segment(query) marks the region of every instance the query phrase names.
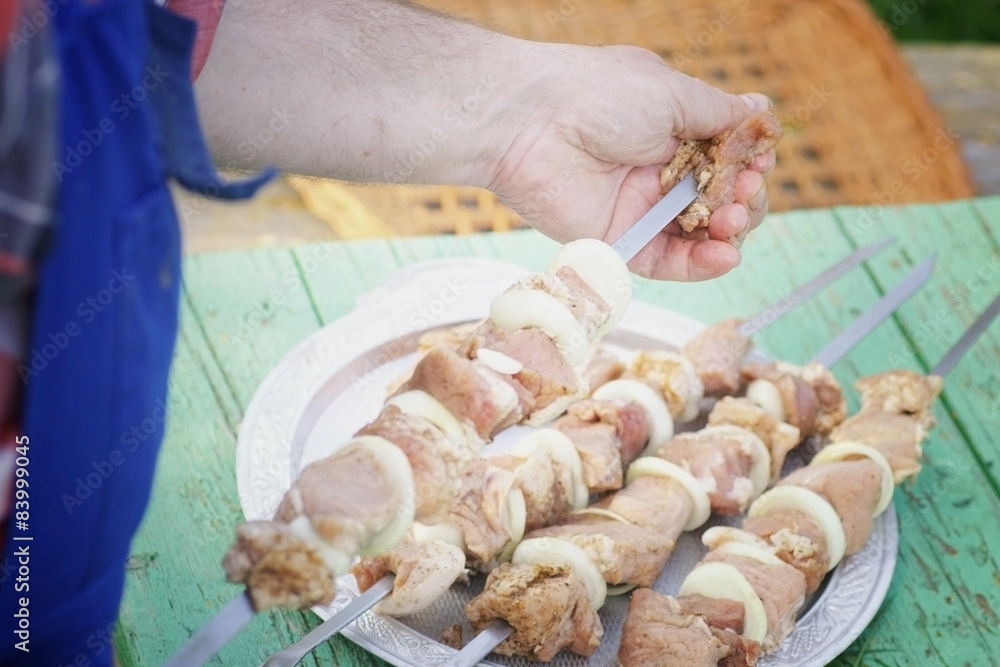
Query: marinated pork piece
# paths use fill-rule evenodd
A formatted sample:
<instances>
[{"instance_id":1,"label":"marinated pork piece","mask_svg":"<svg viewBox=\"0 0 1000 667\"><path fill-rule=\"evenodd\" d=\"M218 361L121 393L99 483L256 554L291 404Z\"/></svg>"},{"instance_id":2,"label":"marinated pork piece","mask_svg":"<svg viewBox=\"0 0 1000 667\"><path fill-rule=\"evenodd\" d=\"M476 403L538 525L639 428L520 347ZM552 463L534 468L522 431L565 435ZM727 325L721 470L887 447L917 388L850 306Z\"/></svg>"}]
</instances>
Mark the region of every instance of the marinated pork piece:
<instances>
[{"instance_id":1,"label":"marinated pork piece","mask_svg":"<svg viewBox=\"0 0 1000 667\"><path fill-rule=\"evenodd\" d=\"M646 413L641 406L633 402L623 404L616 401L586 399L576 403L569 408L569 414L587 422L598 422L612 425L615 429L619 444L619 449L623 466L627 467L641 452L649 437L649 425Z\"/></svg>"},{"instance_id":2,"label":"marinated pork piece","mask_svg":"<svg viewBox=\"0 0 1000 667\"><path fill-rule=\"evenodd\" d=\"M741 369L745 358L752 346L751 339L739 331L744 321L738 318L731 318L712 324L683 346L683 354L693 363L704 386L704 393L708 395L730 395L737 392L741 384Z\"/></svg>"},{"instance_id":3,"label":"marinated pork piece","mask_svg":"<svg viewBox=\"0 0 1000 667\"><path fill-rule=\"evenodd\" d=\"M839 384L830 372L821 365L814 362L802 367L782 362L751 362L744 366L742 371L743 379L749 382L758 379L768 380L777 387L782 401L786 422L800 428L802 439L816 433L827 434L847 416L847 406Z\"/></svg>"},{"instance_id":4,"label":"marinated pork piece","mask_svg":"<svg viewBox=\"0 0 1000 667\"><path fill-rule=\"evenodd\" d=\"M815 391L807 381L795 374L778 371L773 362L767 364L752 362L745 365L742 370L743 379L749 382L759 379L770 381L776 388L780 397L784 421L798 428L803 439L814 433L816 421L819 411L819 401Z\"/></svg>"},{"instance_id":5,"label":"marinated pork piece","mask_svg":"<svg viewBox=\"0 0 1000 667\"><path fill-rule=\"evenodd\" d=\"M388 574L395 573L392 593L378 604L376 611L392 616L405 616L424 610L442 596L448 588L465 574L465 556L460 548L438 540L424 543L403 541L387 553L360 560L351 568L362 593Z\"/></svg>"},{"instance_id":6,"label":"marinated pork piece","mask_svg":"<svg viewBox=\"0 0 1000 667\"><path fill-rule=\"evenodd\" d=\"M223 561L229 582L245 584L255 611L259 612L275 607L307 608L316 604L324 604L332 601L335 591L334 575L315 547L293 534L287 526L265 521L254 521L240 524L236 529L237 540L227 551Z\"/></svg>"},{"instance_id":7,"label":"marinated pork piece","mask_svg":"<svg viewBox=\"0 0 1000 667\"><path fill-rule=\"evenodd\" d=\"M754 667L761 652L761 645L731 630L721 629L709 626L713 635L727 647L729 654L718 663L718 667Z\"/></svg>"},{"instance_id":8,"label":"marinated pork piece","mask_svg":"<svg viewBox=\"0 0 1000 667\"><path fill-rule=\"evenodd\" d=\"M515 535L511 534L510 518L508 510L508 495L516 486L516 476L510 469L513 465L499 466L497 459L478 459L468 466L462 476L460 490L452 505L449 520L463 535L471 566L479 568L492 562ZM510 456L515 462L521 460Z\"/></svg>"},{"instance_id":9,"label":"marinated pork piece","mask_svg":"<svg viewBox=\"0 0 1000 667\"><path fill-rule=\"evenodd\" d=\"M536 453L527 459L516 457L493 457L489 459L498 466L510 470L515 476L514 484L523 492L526 511L525 531L529 531L556 523L565 517L572 507L573 491L572 472L551 456Z\"/></svg>"},{"instance_id":10,"label":"marinated pork piece","mask_svg":"<svg viewBox=\"0 0 1000 667\"><path fill-rule=\"evenodd\" d=\"M767 620L767 632L761 646L765 654L774 651L794 628L795 618L804 601L806 586L804 575L790 565L783 562L779 564L767 564L752 558L727 554L721 554L713 551L708 553L701 562L721 562L731 565L740 571L757 594L763 604Z\"/></svg>"},{"instance_id":11,"label":"marinated pork piece","mask_svg":"<svg viewBox=\"0 0 1000 667\"><path fill-rule=\"evenodd\" d=\"M738 174L749 166L755 158L776 146L783 133L780 123L770 111L761 111L754 114L735 128L726 131L709 140L684 140L679 146L672 161L661 170L660 179L663 193L669 191L686 175L693 170L700 194L697 199L678 216L678 223L684 232L691 233L697 228L707 226L710 215L721 206L732 203L735 199L735 185Z\"/></svg>"},{"instance_id":12,"label":"marinated pork piece","mask_svg":"<svg viewBox=\"0 0 1000 667\"><path fill-rule=\"evenodd\" d=\"M812 387L816 394L818 402L818 411L814 428L816 433L827 434L847 417L847 405L841 386L829 369L817 362L811 362L801 367L778 361L778 367L783 370L796 369L801 375Z\"/></svg>"},{"instance_id":13,"label":"marinated pork piece","mask_svg":"<svg viewBox=\"0 0 1000 667\"><path fill-rule=\"evenodd\" d=\"M555 276L561 283L568 295L568 300L564 301L590 337L602 325L607 321L611 313L611 306L588 285L575 270L568 266L562 266L556 271Z\"/></svg>"},{"instance_id":14,"label":"marinated pork piece","mask_svg":"<svg viewBox=\"0 0 1000 667\"><path fill-rule=\"evenodd\" d=\"M882 469L874 462L866 458L813 465L801 468L780 481L779 485L793 485L810 489L827 499L836 511L843 525L846 539L846 556L855 553L864 546L872 529L873 521L872 514L881 496Z\"/></svg>"},{"instance_id":15,"label":"marinated pork piece","mask_svg":"<svg viewBox=\"0 0 1000 667\"><path fill-rule=\"evenodd\" d=\"M799 428L779 420L748 399L726 396L714 405L708 417L708 425L723 425L728 424L740 427L753 432L766 444L771 456L771 483L777 481L788 453L799 444L801 440Z\"/></svg>"},{"instance_id":16,"label":"marinated pork piece","mask_svg":"<svg viewBox=\"0 0 1000 667\"><path fill-rule=\"evenodd\" d=\"M703 618L710 627L724 630L728 629L738 634L743 632L744 618L744 606L742 602L727 600L721 600L698 595L679 596L676 600L684 613L697 615Z\"/></svg>"},{"instance_id":17,"label":"marinated pork piece","mask_svg":"<svg viewBox=\"0 0 1000 667\"><path fill-rule=\"evenodd\" d=\"M863 411L846 420L831 432L830 439L834 442L858 442L878 450L887 460L894 473L894 481L897 486L908 477L915 476L921 470L922 442L928 434L925 428L916 420L909 416L872 411Z\"/></svg>"},{"instance_id":18,"label":"marinated pork piece","mask_svg":"<svg viewBox=\"0 0 1000 667\"><path fill-rule=\"evenodd\" d=\"M559 269L555 275L542 273L529 275L516 283L507 290L534 290L549 294L565 305L589 337L607 320L610 314L610 306L588 286L573 269L565 266Z\"/></svg>"},{"instance_id":19,"label":"marinated pork piece","mask_svg":"<svg viewBox=\"0 0 1000 667\"><path fill-rule=\"evenodd\" d=\"M540 537L553 537L569 541L582 549L598 568L609 585L634 584L641 586L651 586L660 574L673 549L674 541L651 530L604 517L583 515L577 515L572 522L540 529L528 534L525 539Z\"/></svg>"},{"instance_id":20,"label":"marinated pork piece","mask_svg":"<svg viewBox=\"0 0 1000 667\"><path fill-rule=\"evenodd\" d=\"M530 404L525 406L524 412L534 421L544 422L561 414L569 404L584 397L588 392L588 386L573 369L554 341L540 329L530 328L509 332L501 330L487 322L459 348L458 353L471 359L476 357L478 349L482 348L496 351L521 363L522 367L519 371L505 378L507 382L516 385L519 397L524 391L532 397Z\"/></svg>"},{"instance_id":21,"label":"marinated pork piece","mask_svg":"<svg viewBox=\"0 0 1000 667\"><path fill-rule=\"evenodd\" d=\"M584 478L587 487L593 493L616 490L621 488L624 482L624 470L617 431L613 425L597 421L586 421L571 414L561 417L552 426L563 433L572 441L578 452L581 459Z\"/></svg>"},{"instance_id":22,"label":"marinated pork piece","mask_svg":"<svg viewBox=\"0 0 1000 667\"><path fill-rule=\"evenodd\" d=\"M757 493L751 478L751 472L758 461L758 451L749 445L746 438L700 431L677 434L669 443L655 451L653 455L675 464L690 472L709 495L713 512L730 515L744 512ZM751 433L744 431L752 438L757 438Z\"/></svg>"},{"instance_id":23,"label":"marinated pork piece","mask_svg":"<svg viewBox=\"0 0 1000 667\"><path fill-rule=\"evenodd\" d=\"M636 525L653 530L674 542L681 533L692 510L692 502L690 496L680 483L672 479L651 475L647 475L637 478L620 490L601 499L595 506L614 512Z\"/></svg>"},{"instance_id":24,"label":"marinated pork piece","mask_svg":"<svg viewBox=\"0 0 1000 667\"><path fill-rule=\"evenodd\" d=\"M640 588L632 593L628 614L624 623L618 657L621 667L715 667L729 654L729 650L713 633L701 617L684 611L675 599L646 588Z\"/></svg>"},{"instance_id":25,"label":"marinated pork piece","mask_svg":"<svg viewBox=\"0 0 1000 667\"><path fill-rule=\"evenodd\" d=\"M600 386L621 377L625 370L625 364L615 357L602 350L598 347L583 370L582 375L591 393Z\"/></svg>"},{"instance_id":26,"label":"marinated pork piece","mask_svg":"<svg viewBox=\"0 0 1000 667\"><path fill-rule=\"evenodd\" d=\"M470 322L428 331L422 334L418 340L418 351L426 352L435 347L441 346L451 349L456 349L462 345L477 328L483 326L484 322Z\"/></svg>"},{"instance_id":27,"label":"marinated pork piece","mask_svg":"<svg viewBox=\"0 0 1000 667\"><path fill-rule=\"evenodd\" d=\"M503 655L521 655L534 660L549 661L561 650L565 649L588 658L599 645L603 630L599 617L590 602L584 585L569 566L545 565L513 565L505 562L489 574L484 591L465 605L465 612L477 634L499 617L516 629L514 633L493 651Z\"/></svg>"},{"instance_id":28,"label":"marinated pork piece","mask_svg":"<svg viewBox=\"0 0 1000 667\"><path fill-rule=\"evenodd\" d=\"M644 410L635 403L620 404L616 402L585 399L570 406L569 413L555 422L554 427L566 435L576 447L582 462L585 483L591 492L613 491L621 488L624 481L624 469L641 451L648 437L648 423Z\"/></svg>"},{"instance_id":29,"label":"marinated pork piece","mask_svg":"<svg viewBox=\"0 0 1000 667\"><path fill-rule=\"evenodd\" d=\"M930 408L943 387L943 378L936 376L928 376L904 370L894 370L888 372L859 379L855 384L861 396L862 411L872 411L911 416L927 430L935 426L935 419Z\"/></svg>"},{"instance_id":30,"label":"marinated pork piece","mask_svg":"<svg viewBox=\"0 0 1000 667\"><path fill-rule=\"evenodd\" d=\"M427 523L437 523L446 517L452 501L458 489L461 473L478 454L468 443L449 436L432 423L420 417L405 414L396 405L386 405L376 420L363 428L356 435L373 435L382 437L398 446L406 455L413 470L417 502L415 519Z\"/></svg>"},{"instance_id":31,"label":"marinated pork piece","mask_svg":"<svg viewBox=\"0 0 1000 667\"><path fill-rule=\"evenodd\" d=\"M523 416L525 410L519 403L517 394L509 385L481 372L472 361L447 348L439 347L429 351L417 365L410 380L403 387L403 391L416 389L423 390L441 402L461 423L471 426L474 433L483 440L490 440L495 433Z\"/></svg>"},{"instance_id":32,"label":"marinated pork piece","mask_svg":"<svg viewBox=\"0 0 1000 667\"><path fill-rule=\"evenodd\" d=\"M806 578L806 595L811 594L819 588L829 568L829 555L826 549L826 539L822 530L816 522L804 513L791 510L785 510L773 514L745 519L742 525L743 530L759 536L775 549L775 555L801 572Z\"/></svg>"},{"instance_id":33,"label":"marinated pork piece","mask_svg":"<svg viewBox=\"0 0 1000 667\"><path fill-rule=\"evenodd\" d=\"M677 353L659 350L639 351L631 362L625 377L645 380L663 399L673 420L680 422L692 421L698 415L700 402L704 395L704 385L694 364L686 357Z\"/></svg>"},{"instance_id":34,"label":"marinated pork piece","mask_svg":"<svg viewBox=\"0 0 1000 667\"><path fill-rule=\"evenodd\" d=\"M463 628L461 624L456 623L446 628L441 634L439 638L439 642L458 651L462 649L464 643L463 638Z\"/></svg>"},{"instance_id":35,"label":"marinated pork piece","mask_svg":"<svg viewBox=\"0 0 1000 667\"><path fill-rule=\"evenodd\" d=\"M753 667L760 652L760 644L742 636L744 620L744 605L736 601L714 599L699 595L690 595L676 598L684 613L699 615L706 622L715 637L729 649L729 654L718 663L719 667Z\"/></svg>"},{"instance_id":36,"label":"marinated pork piece","mask_svg":"<svg viewBox=\"0 0 1000 667\"><path fill-rule=\"evenodd\" d=\"M381 531L391 524L404 501L413 501L403 497L395 479L373 450L361 446L349 446L335 454L307 465L282 500L275 514L274 522L289 524L296 520L307 521L319 539L329 547L343 554L357 554Z\"/></svg>"},{"instance_id":37,"label":"marinated pork piece","mask_svg":"<svg viewBox=\"0 0 1000 667\"><path fill-rule=\"evenodd\" d=\"M453 326L430 330L420 336L417 345L418 358L413 362L411 367L402 372L387 385L386 392L387 397L397 393L409 381L416 366L429 350L437 346L441 346L451 349L456 349L465 342L476 329L484 323L480 322L469 322Z\"/></svg>"}]
</instances>

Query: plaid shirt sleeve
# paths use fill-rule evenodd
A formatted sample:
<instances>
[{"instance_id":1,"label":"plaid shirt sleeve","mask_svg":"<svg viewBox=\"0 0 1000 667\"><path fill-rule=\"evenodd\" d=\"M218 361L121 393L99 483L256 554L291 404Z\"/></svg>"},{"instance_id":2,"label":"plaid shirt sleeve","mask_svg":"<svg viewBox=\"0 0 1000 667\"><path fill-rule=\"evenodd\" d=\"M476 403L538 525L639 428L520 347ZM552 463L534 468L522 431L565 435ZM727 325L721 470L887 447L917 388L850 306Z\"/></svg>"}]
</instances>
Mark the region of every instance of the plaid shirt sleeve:
<instances>
[{"instance_id":1,"label":"plaid shirt sleeve","mask_svg":"<svg viewBox=\"0 0 1000 667\"><path fill-rule=\"evenodd\" d=\"M197 26L197 34L192 56L192 68L191 77L192 81L196 80L206 62L221 16L225 0L168 0L167 8L196 22Z\"/></svg>"}]
</instances>

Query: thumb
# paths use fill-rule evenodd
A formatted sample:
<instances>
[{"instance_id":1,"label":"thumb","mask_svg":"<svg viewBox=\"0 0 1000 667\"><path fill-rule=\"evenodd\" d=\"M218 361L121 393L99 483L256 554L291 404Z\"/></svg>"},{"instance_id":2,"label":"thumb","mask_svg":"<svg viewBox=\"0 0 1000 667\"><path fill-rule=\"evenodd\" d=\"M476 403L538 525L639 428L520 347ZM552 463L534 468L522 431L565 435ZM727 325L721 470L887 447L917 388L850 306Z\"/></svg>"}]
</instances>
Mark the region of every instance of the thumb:
<instances>
[{"instance_id":1,"label":"thumb","mask_svg":"<svg viewBox=\"0 0 1000 667\"><path fill-rule=\"evenodd\" d=\"M685 139L705 139L713 137L725 130L734 127L754 112L771 108L771 100L760 93L750 93L740 96L727 93L706 83L701 80L678 72L676 82L672 89L677 117L675 121L676 136Z\"/></svg>"}]
</instances>

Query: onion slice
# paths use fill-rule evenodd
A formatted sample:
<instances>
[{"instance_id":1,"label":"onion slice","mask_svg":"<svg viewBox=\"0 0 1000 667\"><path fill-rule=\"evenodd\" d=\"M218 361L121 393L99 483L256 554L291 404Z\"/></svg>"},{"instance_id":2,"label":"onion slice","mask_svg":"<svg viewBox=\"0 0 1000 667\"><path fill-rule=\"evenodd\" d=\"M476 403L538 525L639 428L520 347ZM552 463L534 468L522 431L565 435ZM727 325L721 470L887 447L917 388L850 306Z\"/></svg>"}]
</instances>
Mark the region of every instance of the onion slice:
<instances>
[{"instance_id":1,"label":"onion slice","mask_svg":"<svg viewBox=\"0 0 1000 667\"><path fill-rule=\"evenodd\" d=\"M765 379L759 378L752 381L748 386L746 393L746 398L760 407L768 414L783 422L786 420L786 414L780 392L774 383Z\"/></svg>"},{"instance_id":2,"label":"onion slice","mask_svg":"<svg viewBox=\"0 0 1000 667\"><path fill-rule=\"evenodd\" d=\"M485 365L496 372L509 375L513 375L519 372L523 369L523 363L501 352L487 348L478 348L476 351L476 357Z\"/></svg>"},{"instance_id":3,"label":"onion slice","mask_svg":"<svg viewBox=\"0 0 1000 667\"><path fill-rule=\"evenodd\" d=\"M552 295L538 290L524 289L511 289L494 298L490 308L490 319L497 328L509 331L514 331L530 327L537 327L554 339L571 366L583 360L588 350L588 339L584 331L568 307Z\"/></svg>"},{"instance_id":4,"label":"onion slice","mask_svg":"<svg viewBox=\"0 0 1000 667\"><path fill-rule=\"evenodd\" d=\"M709 598L742 602L744 607L743 636L759 643L763 643L767 630L767 618L763 604L759 596L741 572L734 566L719 562L712 562L699 565L686 577L681 586L680 596L699 595Z\"/></svg>"},{"instance_id":5,"label":"onion slice","mask_svg":"<svg viewBox=\"0 0 1000 667\"><path fill-rule=\"evenodd\" d=\"M617 325L627 309L632 293L630 273L625 263L609 245L596 239L581 239L564 244L557 252L545 272L554 275L564 266L570 268L599 296L606 302L610 309L609 319L596 330L595 337L603 336Z\"/></svg>"},{"instance_id":6,"label":"onion slice","mask_svg":"<svg viewBox=\"0 0 1000 667\"><path fill-rule=\"evenodd\" d=\"M666 444L674 435L674 424L666 404L656 391L641 381L630 379L617 379L606 383L597 388L592 394L592 398L599 400L633 402L642 407L647 416L649 428L649 435L648 442L644 451L648 453Z\"/></svg>"},{"instance_id":7,"label":"onion slice","mask_svg":"<svg viewBox=\"0 0 1000 667\"><path fill-rule=\"evenodd\" d=\"M858 442L844 441L831 444L820 450L813 458L809 465L813 465L841 461L858 456L868 458L879 466L883 470L879 501L873 512L873 517L879 516L891 503L894 490L894 473L886 458L878 450Z\"/></svg>"},{"instance_id":8,"label":"onion slice","mask_svg":"<svg viewBox=\"0 0 1000 667\"><path fill-rule=\"evenodd\" d=\"M422 418L436 426L447 435L461 442L466 442L467 438L466 431L455 416L440 402L427 392L420 390L411 390L392 396L386 400L385 405L394 405L405 414Z\"/></svg>"},{"instance_id":9,"label":"onion slice","mask_svg":"<svg viewBox=\"0 0 1000 667\"><path fill-rule=\"evenodd\" d=\"M541 565L546 564L569 565L586 588L590 602L595 610L600 609L604 604L607 593L607 585L599 569L580 547L566 540L550 537L539 537L522 541L515 550L511 562L516 565Z\"/></svg>"},{"instance_id":10,"label":"onion slice","mask_svg":"<svg viewBox=\"0 0 1000 667\"><path fill-rule=\"evenodd\" d=\"M630 583L632 584L627 584L609 585L607 588L607 596L610 597L620 596L632 591L633 590L638 587L638 584Z\"/></svg>"},{"instance_id":11,"label":"onion slice","mask_svg":"<svg viewBox=\"0 0 1000 667\"><path fill-rule=\"evenodd\" d=\"M773 488L762 495L753 502L748 511L748 517L766 516L777 512L789 510L803 512L815 521L823 532L825 537L830 561L826 571L832 570L843 558L846 547L846 538L843 525L836 511L828 501L820 495L806 488L792 485L781 485Z\"/></svg>"},{"instance_id":12,"label":"onion slice","mask_svg":"<svg viewBox=\"0 0 1000 667\"><path fill-rule=\"evenodd\" d=\"M596 516L609 519L628 525L632 525L632 523L624 517L617 513L603 508L595 507L588 507L586 508L575 511L571 513L576 516L585 516L587 515Z\"/></svg>"},{"instance_id":13,"label":"onion slice","mask_svg":"<svg viewBox=\"0 0 1000 667\"><path fill-rule=\"evenodd\" d=\"M641 457L632 462L626 473L626 485L640 477L650 475L664 477L679 482L691 499L692 505L692 510L684 527L687 531L700 527L707 521L711 514L711 507L709 495L698 481L686 470L668 461L655 457Z\"/></svg>"},{"instance_id":14,"label":"onion slice","mask_svg":"<svg viewBox=\"0 0 1000 667\"><path fill-rule=\"evenodd\" d=\"M454 545L464 550L465 548L464 536L460 528L447 521L434 524L424 524L420 522L415 522L412 528L412 536L415 542L420 543L425 543L438 541Z\"/></svg>"},{"instance_id":15,"label":"onion slice","mask_svg":"<svg viewBox=\"0 0 1000 667\"><path fill-rule=\"evenodd\" d=\"M400 498L392 518L387 526L373 537L370 542L361 549L361 556L372 556L390 549L402 540L413 524L415 515L416 497L412 467L404 452L397 446L384 438L366 435L355 437L347 446L360 446L369 450L391 476L394 488L398 490Z\"/></svg>"},{"instance_id":16,"label":"onion slice","mask_svg":"<svg viewBox=\"0 0 1000 667\"><path fill-rule=\"evenodd\" d=\"M520 488L512 487L508 493L506 500L506 514L505 518L511 541L516 543L521 541L524 536L526 524L526 505L523 493Z\"/></svg>"},{"instance_id":17,"label":"onion slice","mask_svg":"<svg viewBox=\"0 0 1000 667\"><path fill-rule=\"evenodd\" d=\"M726 541L712 551L718 554L749 558L768 565L781 565L785 562L777 557L774 552L766 547L746 542L732 541Z\"/></svg>"}]
</instances>

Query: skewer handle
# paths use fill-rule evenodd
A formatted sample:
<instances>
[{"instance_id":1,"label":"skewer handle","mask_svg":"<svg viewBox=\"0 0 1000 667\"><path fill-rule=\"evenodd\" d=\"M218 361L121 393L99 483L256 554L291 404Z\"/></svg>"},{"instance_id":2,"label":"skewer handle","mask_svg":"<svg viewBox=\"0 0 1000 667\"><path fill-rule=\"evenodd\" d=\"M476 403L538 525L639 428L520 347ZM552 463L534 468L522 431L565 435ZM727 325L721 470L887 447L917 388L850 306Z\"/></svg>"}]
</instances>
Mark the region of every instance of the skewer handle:
<instances>
[{"instance_id":1,"label":"skewer handle","mask_svg":"<svg viewBox=\"0 0 1000 667\"><path fill-rule=\"evenodd\" d=\"M450 660L442 667L474 667L500 644L514 632L513 628L502 619L497 619L491 623Z\"/></svg>"},{"instance_id":2,"label":"skewer handle","mask_svg":"<svg viewBox=\"0 0 1000 667\"><path fill-rule=\"evenodd\" d=\"M385 597L393 590L395 575L391 574L385 576L347 605L311 631L296 643L274 654L263 663L260 667L283 667L296 664L312 650L351 623Z\"/></svg>"},{"instance_id":3,"label":"skewer handle","mask_svg":"<svg viewBox=\"0 0 1000 667\"><path fill-rule=\"evenodd\" d=\"M245 592L231 601L175 654L165 663L163 667L199 667L216 654L254 617L255 613L248 594Z\"/></svg>"}]
</instances>

